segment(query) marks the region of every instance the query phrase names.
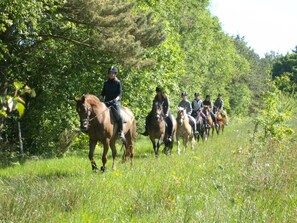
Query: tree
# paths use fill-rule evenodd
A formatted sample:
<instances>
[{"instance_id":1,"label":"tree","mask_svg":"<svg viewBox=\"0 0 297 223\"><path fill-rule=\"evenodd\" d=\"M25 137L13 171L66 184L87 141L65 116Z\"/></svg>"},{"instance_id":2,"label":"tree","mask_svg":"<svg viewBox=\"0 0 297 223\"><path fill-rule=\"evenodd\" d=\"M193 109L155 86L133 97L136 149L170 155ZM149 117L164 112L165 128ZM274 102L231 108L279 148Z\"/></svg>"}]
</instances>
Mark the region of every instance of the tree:
<instances>
[{"instance_id":1,"label":"tree","mask_svg":"<svg viewBox=\"0 0 297 223\"><path fill-rule=\"evenodd\" d=\"M293 53L288 53L287 55L283 56L281 56L275 60L275 63L273 64L272 73L272 78L275 79L276 77L280 77L284 75L289 75L291 81L291 85L295 87L291 88L291 91L296 91L297 89L297 45L292 52Z\"/></svg>"},{"instance_id":2,"label":"tree","mask_svg":"<svg viewBox=\"0 0 297 223\"><path fill-rule=\"evenodd\" d=\"M163 23L155 20L152 13L142 14L133 12L134 4L124 1L106 0L108 1L92 0L83 1L75 0L66 1L60 0L44 0L36 2L28 0L20 1L11 1L5 0L0 2L0 19L1 23L0 30L0 52L1 82L11 84L17 80L22 82L36 89L37 98L28 102L30 106L23 118L24 138L31 152L41 152L45 147L49 151L54 148L60 133L69 126L73 127L76 115L69 99L74 95L90 92L97 93L99 84L104 82L104 76L100 76L110 64L118 64L120 68L129 67L143 67L152 65L154 61L146 58L146 53L149 48L156 46L167 38L163 30Z\"/></svg>"}]
</instances>

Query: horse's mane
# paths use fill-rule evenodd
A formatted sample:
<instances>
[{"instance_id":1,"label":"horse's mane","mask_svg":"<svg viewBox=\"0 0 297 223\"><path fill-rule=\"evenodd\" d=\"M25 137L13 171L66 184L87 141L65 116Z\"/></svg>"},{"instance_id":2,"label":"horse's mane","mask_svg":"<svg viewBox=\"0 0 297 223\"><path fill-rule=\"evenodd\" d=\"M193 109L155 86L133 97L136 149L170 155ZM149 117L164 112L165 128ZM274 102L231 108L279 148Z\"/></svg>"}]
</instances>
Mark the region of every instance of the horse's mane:
<instances>
[{"instance_id":1,"label":"horse's mane","mask_svg":"<svg viewBox=\"0 0 297 223\"><path fill-rule=\"evenodd\" d=\"M99 106L101 103L99 99L99 98L94 95L90 94L87 94L82 97L84 97L86 102L88 102L90 105Z\"/></svg>"},{"instance_id":2,"label":"horse's mane","mask_svg":"<svg viewBox=\"0 0 297 223\"><path fill-rule=\"evenodd\" d=\"M182 107L178 107L178 113L183 113L184 116L187 121L188 119L188 115L187 117L186 109Z\"/></svg>"}]
</instances>

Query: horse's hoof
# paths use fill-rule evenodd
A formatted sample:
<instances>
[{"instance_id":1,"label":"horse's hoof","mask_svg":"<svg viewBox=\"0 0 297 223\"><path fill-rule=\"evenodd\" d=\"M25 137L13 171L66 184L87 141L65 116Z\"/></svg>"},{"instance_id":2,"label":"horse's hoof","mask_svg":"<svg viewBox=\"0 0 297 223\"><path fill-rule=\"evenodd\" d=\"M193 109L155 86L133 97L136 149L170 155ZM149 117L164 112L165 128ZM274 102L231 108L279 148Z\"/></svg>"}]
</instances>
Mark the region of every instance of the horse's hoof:
<instances>
[{"instance_id":1,"label":"horse's hoof","mask_svg":"<svg viewBox=\"0 0 297 223\"><path fill-rule=\"evenodd\" d=\"M91 164L92 168L93 171L95 171L99 169L97 168L96 163L93 163Z\"/></svg>"},{"instance_id":2,"label":"horse's hoof","mask_svg":"<svg viewBox=\"0 0 297 223\"><path fill-rule=\"evenodd\" d=\"M104 172L106 172L106 167L101 166L100 171L101 169L102 174Z\"/></svg>"}]
</instances>

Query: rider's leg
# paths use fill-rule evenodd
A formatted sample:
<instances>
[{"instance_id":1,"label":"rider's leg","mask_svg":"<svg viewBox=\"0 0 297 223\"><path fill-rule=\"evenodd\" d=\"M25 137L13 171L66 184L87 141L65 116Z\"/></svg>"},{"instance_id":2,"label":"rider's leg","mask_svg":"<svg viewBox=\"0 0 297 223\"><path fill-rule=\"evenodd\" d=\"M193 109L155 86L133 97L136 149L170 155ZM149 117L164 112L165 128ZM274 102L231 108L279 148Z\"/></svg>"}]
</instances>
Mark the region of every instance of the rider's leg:
<instances>
[{"instance_id":1,"label":"rider's leg","mask_svg":"<svg viewBox=\"0 0 297 223\"><path fill-rule=\"evenodd\" d=\"M168 138L169 141L173 141L173 134L174 130L173 125L173 120L172 120L173 118L171 114L169 113L168 117L166 119L167 126Z\"/></svg>"},{"instance_id":2,"label":"rider's leg","mask_svg":"<svg viewBox=\"0 0 297 223\"><path fill-rule=\"evenodd\" d=\"M125 139L125 136L123 130L123 122L121 112L121 104L119 103L115 103L117 104L112 105L112 109L116 111L114 112L116 120L118 124L118 132L119 136L123 139Z\"/></svg>"},{"instance_id":3,"label":"rider's leg","mask_svg":"<svg viewBox=\"0 0 297 223\"><path fill-rule=\"evenodd\" d=\"M210 112L212 119L216 126L218 126L218 124L215 116L213 112L211 110Z\"/></svg>"},{"instance_id":4,"label":"rider's leg","mask_svg":"<svg viewBox=\"0 0 297 223\"><path fill-rule=\"evenodd\" d=\"M192 126L194 134L196 133L196 121L194 117L190 115L188 115L188 117L190 121L192 124Z\"/></svg>"}]
</instances>

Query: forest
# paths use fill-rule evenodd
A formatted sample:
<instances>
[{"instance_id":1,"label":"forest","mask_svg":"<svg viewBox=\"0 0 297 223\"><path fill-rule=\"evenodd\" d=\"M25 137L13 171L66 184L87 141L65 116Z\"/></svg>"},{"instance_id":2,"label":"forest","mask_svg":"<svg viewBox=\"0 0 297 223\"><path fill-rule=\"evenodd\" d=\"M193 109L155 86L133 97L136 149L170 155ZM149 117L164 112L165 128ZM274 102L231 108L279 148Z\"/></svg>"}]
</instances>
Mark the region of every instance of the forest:
<instances>
[{"instance_id":1,"label":"forest","mask_svg":"<svg viewBox=\"0 0 297 223\"><path fill-rule=\"evenodd\" d=\"M280 55L274 52L267 53L264 58L260 58L241 36L230 36L223 32L218 18L212 16L209 10L210 0L190 0L185 2L177 0L147 0L143 1L111 0L49 0L33 1L3 0L0 4L0 122L0 151L10 154L19 152L30 155L56 155L70 148L78 148L83 137L78 137L77 133L79 122L73 98L89 93L99 96L106 77L108 67L115 64L119 69L118 78L122 81L123 89L122 103L133 111L137 121L137 133L143 131L145 117L150 110L156 86L163 86L170 99L173 114L179 102L181 92L187 92L191 101L194 97L194 93L199 91L203 99L208 93L214 101L219 92L223 95L225 108L231 118L240 118L257 116L264 109L268 93L275 93L276 89L290 98L294 98L297 80L297 48L286 55ZM284 111L276 110L275 113L280 114Z\"/></svg>"},{"instance_id":2,"label":"forest","mask_svg":"<svg viewBox=\"0 0 297 223\"><path fill-rule=\"evenodd\" d=\"M284 55L271 51L261 58L247 43L244 36L231 36L223 32L219 19L210 13L211 0L31 0L0 0L0 222L165 222L297 222L297 149L297 102L296 98L297 82L297 42L294 50ZM208 140L196 142L192 148L185 148L179 155L175 144L170 155L161 153L156 157L148 137L140 135L144 131L145 117L150 112L157 85L163 87L169 98L171 113L176 116L182 92L186 92L190 101L194 100L194 93L199 92L203 100L209 94L213 100L221 93L230 122L222 134L210 136ZM80 118L76 109L76 99L86 94L100 95L110 65L119 68L118 78L122 81L122 105L127 106L133 112L136 122L135 153L132 162L117 162L117 169L112 166L112 155L118 159L126 152L117 140L117 153L109 151L105 171L91 171L95 161L101 165L102 145L96 146L94 160L90 160L88 136L80 131Z\"/></svg>"}]
</instances>

